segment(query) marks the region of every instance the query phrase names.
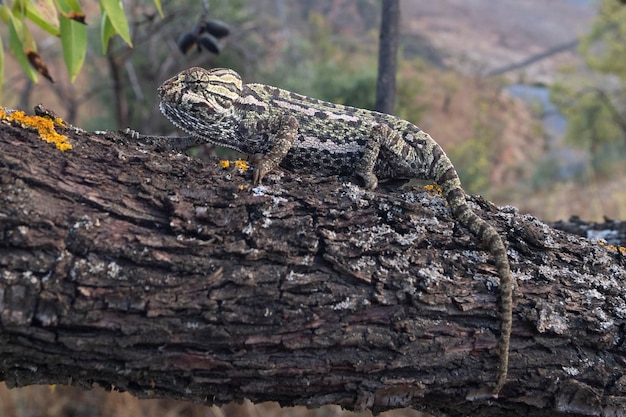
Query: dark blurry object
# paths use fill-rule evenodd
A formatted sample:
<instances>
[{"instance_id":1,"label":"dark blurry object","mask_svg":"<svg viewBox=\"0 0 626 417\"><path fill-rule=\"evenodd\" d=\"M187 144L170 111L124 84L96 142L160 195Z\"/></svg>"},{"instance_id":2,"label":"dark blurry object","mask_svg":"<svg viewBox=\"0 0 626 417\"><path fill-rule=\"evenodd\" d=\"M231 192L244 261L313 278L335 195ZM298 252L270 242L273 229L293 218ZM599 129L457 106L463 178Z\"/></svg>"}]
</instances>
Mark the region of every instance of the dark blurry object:
<instances>
[{"instance_id":1,"label":"dark blurry object","mask_svg":"<svg viewBox=\"0 0 626 417\"><path fill-rule=\"evenodd\" d=\"M192 31L188 32L184 32L179 35L177 42L180 50L185 54L195 45L197 45L199 53L203 48L213 53L218 54L222 48L218 40L230 35L230 26L224 22L218 20L212 19L205 20L201 18Z\"/></svg>"},{"instance_id":2,"label":"dark blurry object","mask_svg":"<svg viewBox=\"0 0 626 417\"><path fill-rule=\"evenodd\" d=\"M195 33L189 32L184 32L179 35L177 42L180 50L185 54L196 44L197 36Z\"/></svg>"},{"instance_id":3,"label":"dark blurry object","mask_svg":"<svg viewBox=\"0 0 626 417\"><path fill-rule=\"evenodd\" d=\"M28 59L30 63L36 70L38 72L52 83L55 83L49 72L48 68L39 54L35 51L29 49L25 51Z\"/></svg>"},{"instance_id":4,"label":"dark blurry object","mask_svg":"<svg viewBox=\"0 0 626 417\"><path fill-rule=\"evenodd\" d=\"M210 19L205 21L203 27L203 31L210 34L219 39L228 36L230 33L230 29L229 25L222 21L214 19Z\"/></svg>"},{"instance_id":5,"label":"dark blurry object","mask_svg":"<svg viewBox=\"0 0 626 417\"><path fill-rule=\"evenodd\" d=\"M218 39L212 35L208 33L204 33L198 37L197 43L199 48L203 47L209 51L214 53L219 54L221 47L220 47Z\"/></svg>"},{"instance_id":6,"label":"dark blurry object","mask_svg":"<svg viewBox=\"0 0 626 417\"><path fill-rule=\"evenodd\" d=\"M73 11L68 12L70 13L61 13L67 18L76 21L82 24L86 25L86 16L85 14Z\"/></svg>"},{"instance_id":7,"label":"dark blurry object","mask_svg":"<svg viewBox=\"0 0 626 417\"><path fill-rule=\"evenodd\" d=\"M399 31L400 11L400 5L399 0L387 0L382 3L382 12L379 42L379 67L377 79L377 85L375 106L375 110L382 113L393 114L395 105L396 79Z\"/></svg>"}]
</instances>

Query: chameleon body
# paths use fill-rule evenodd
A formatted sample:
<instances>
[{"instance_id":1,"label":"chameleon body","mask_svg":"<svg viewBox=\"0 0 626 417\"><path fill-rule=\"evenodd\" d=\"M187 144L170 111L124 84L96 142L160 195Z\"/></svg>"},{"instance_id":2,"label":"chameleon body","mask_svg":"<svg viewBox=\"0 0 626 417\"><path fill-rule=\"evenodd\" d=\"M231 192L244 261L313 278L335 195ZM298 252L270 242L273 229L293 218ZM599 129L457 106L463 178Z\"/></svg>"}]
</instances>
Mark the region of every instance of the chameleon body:
<instances>
[{"instance_id":1,"label":"chameleon body","mask_svg":"<svg viewBox=\"0 0 626 417\"><path fill-rule=\"evenodd\" d=\"M475 235L490 251L494 259L500 281L501 297L501 332L498 350L500 358L497 379L492 395L497 396L507 379L510 336L512 327L512 280L505 244L495 229L472 211L468 204L455 168L440 146L427 134L409 122L387 114L330 103L262 84L245 84L237 73L229 69L214 69L190 68L167 80L159 87L160 109L173 124L192 135L187 146L208 143L228 147L252 156L254 167L253 182L258 185L265 175L278 166L297 172L330 175L359 176L367 189L377 188L378 180L415 178L435 181L440 187L456 220Z\"/></svg>"}]
</instances>

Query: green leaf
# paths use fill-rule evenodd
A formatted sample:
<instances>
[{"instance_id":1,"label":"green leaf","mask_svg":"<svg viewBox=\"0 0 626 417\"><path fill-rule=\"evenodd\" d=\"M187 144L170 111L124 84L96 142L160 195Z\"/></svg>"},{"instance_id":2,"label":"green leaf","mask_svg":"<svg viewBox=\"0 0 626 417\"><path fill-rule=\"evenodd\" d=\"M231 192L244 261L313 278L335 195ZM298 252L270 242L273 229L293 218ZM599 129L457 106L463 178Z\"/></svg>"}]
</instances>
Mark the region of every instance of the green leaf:
<instances>
[{"instance_id":1,"label":"green leaf","mask_svg":"<svg viewBox=\"0 0 626 417\"><path fill-rule=\"evenodd\" d=\"M39 0L36 4L31 0L20 0L16 3L15 8L19 3L25 12L25 16L38 26L53 36L59 36L58 19L56 9L52 0Z\"/></svg>"},{"instance_id":2,"label":"green leaf","mask_svg":"<svg viewBox=\"0 0 626 417\"><path fill-rule=\"evenodd\" d=\"M111 22L108 17L107 13L103 12L102 16L101 29L101 39L103 51L103 54L106 54L108 48L108 44L111 38L117 34L117 33Z\"/></svg>"},{"instance_id":3,"label":"green leaf","mask_svg":"<svg viewBox=\"0 0 626 417\"><path fill-rule=\"evenodd\" d=\"M61 15L60 20L60 33L63 50L64 59L71 82L73 83L83 65L87 48L87 26Z\"/></svg>"},{"instance_id":4,"label":"green leaf","mask_svg":"<svg viewBox=\"0 0 626 417\"><path fill-rule=\"evenodd\" d=\"M68 13L72 10L71 9L65 0L56 0L55 3L56 3L59 10L63 13Z\"/></svg>"},{"instance_id":5,"label":"green leaf","mask_svg":"<svg viewBox=\"0 0 626 417\"><path fill-rule=\"evenodd\" d=\"M82 10L77 0L55 0L58 7L61 12L67 14L72 13L70 12L82 13Z\"/></svg>"},{"instance_id":6,"label":"green leaf","mask_svg":"<svg viewBox=\"0 0 626 417\"><path fill-rule=\"evenodd\" d=\"M4 57L3 52L4 46L1 37L0 38L0 98L2 95L3 78L4 72Z\"/></svg>"},{"instance_id":7,"label":"green leaf","mask_svg":"<svg viewBox=\"0 0 626 417\"><path fill-rule=\"evenodd\" d=\"M160 0L154 0L155 5L158 11L161 18L163 18L164 14L163 13L161 2Z\"/></svg>"},{"instance_id":8,"label":"green leaf","mask_svg":"<svg viewBox=\"0 0 626 417\"><path fill-rule=\"evenodd\" d=\"M35 83L37 83L38 79L37 73L31 65L26 54L26 49L34 49L34 43L28 30L19 19L15 18L9 10L9 18L7 23L9 27L9 42L10 48L22 68L29 78Z\"/></svg>"},{"instance_id":9,"label":"green leaf","mask_svg":"<svg viewBox=\"0 0 626 417\"><path fill-rule=\"evenodd\" d=\"M66 2L69 6L71 10L75 12L82 13L82 10L78 1L79 0L65 0Z\"/></svg>"},{"instance_id":10,"label":"green leaf","mask_svg":"<svg viewBox=\"0 0 626 417\"><path fill-rule=\"evenodd\" d=\"M121 0L100 0L100 5L103 12L103 18L106 11L108 20L115 30L130 47L132 43L128 24Z\"/></svg>"}]
</instances>

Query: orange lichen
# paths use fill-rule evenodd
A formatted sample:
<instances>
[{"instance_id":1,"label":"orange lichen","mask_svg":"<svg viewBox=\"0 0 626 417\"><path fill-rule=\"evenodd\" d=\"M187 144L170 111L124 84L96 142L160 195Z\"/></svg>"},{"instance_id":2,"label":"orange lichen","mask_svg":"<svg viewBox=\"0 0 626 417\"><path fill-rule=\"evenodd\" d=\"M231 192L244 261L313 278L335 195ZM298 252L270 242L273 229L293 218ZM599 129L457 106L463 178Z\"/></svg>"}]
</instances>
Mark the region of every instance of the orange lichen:
<instances>
[{"instance_id":1,"label":"orange lichen","mask_svg":"<svg viewBox=\"0 0 626 417\"><path fill-rule=\"evenodd\" d=\"M610 251L614 252L618 252L625 256L626 256L626 247L610 245L602 241L598 241L597 243L598 245L603 247Z\"/></svg>"},{"instance_id":2,"label":"orange lichen","mask_svg":"<svg viewBox=\"0 0 626 417\"><path fill-rule=\"evenodd\" d=\"M238 169L243 172L247 171L249 168L247 161L242 160L238 160L234 162L234 163L237 169Z\"/></svg>"},{"instance_id":3,"label":"orange lichen","mask_svg":"<svg viewBox=\"0 0 626 417\"><path fill-rule=\"evenodd\" d=\"M434 183L430 185L425 185L424 188L429 191L435 191L440 195L442 195L442 190L438 184Z\"/></svg>"},{"instance_id":4,"label":"orange lichen","mask_svg":"<svg viewBox=\"0 0 626 417\"><path fill-rule=\"evenodd\" d=\"M15 111L8 113L0 105L0 119L19 124L21 127L26 128L36 129L41 139L47 142L55 144L56 148L62 151L71 150L72 146L66 136L60 134L55 131L55 123L58 125L64 126L65 124L63 120L59 118L51 119L39 116L33 116L27 115L22 111Z\"/></svg>"},{"instance_id":5,"label":"orange lichen","mask_svg":"<svg viewBox=\"0 0 626 417\"><path fill-rule=\"evenodd\" d=\"M249 167L247 161L239 160L233 162L235 168L242 172L248 171ZM231 168L231 161L227 160L221 160L217 163L224 169L228 169Z\"/></svg>"}]
</instances>

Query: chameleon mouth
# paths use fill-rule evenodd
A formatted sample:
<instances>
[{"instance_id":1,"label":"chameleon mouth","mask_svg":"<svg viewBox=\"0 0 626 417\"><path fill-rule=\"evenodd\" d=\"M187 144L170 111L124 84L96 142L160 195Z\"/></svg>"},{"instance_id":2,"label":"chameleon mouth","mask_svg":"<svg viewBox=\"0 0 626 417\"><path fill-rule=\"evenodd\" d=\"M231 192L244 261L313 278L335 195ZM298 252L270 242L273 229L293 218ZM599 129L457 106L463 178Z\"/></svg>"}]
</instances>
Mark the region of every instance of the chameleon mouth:
<instances>
[{"instance_id":1,"label":"chameleon mouth","mask_svg":"<svg viewBox=\"0 0 626 417\"><path fill-rule=\"evenodd\" d=\"M165 81L158 87L157 92L158 97L161 101L165 100L170 97L174 96L173 92L181 91L181 88L176 86L179 84L178 80L178 76L175 76Z\"/></svg>"},{"instance_id":2,"label":"chameleon mouth","mask_svg":"<svg viewBox=\"0 0 626 417\"><path fill-rule=\"evenodd\" d=\"M197 135L199 131L203 131L210 127L202 117L199 117L198 112L182 109L174 102L164 100L159 103L159 108L162 114L173 124L180 129L192 135ZM209 103L203 102L192 105L192 107L207 107ZM216 122L222 119L224 115L218 115L217 113L213 113L218 117L215 120Z\"/></svg>"},{"instance_id":3,"label":"chameleon mouth","mask_svg":"<svg viewBox=\"0 0 626 417\"><path fill-rule=\"evenodd\" d=\"M240 143L235 143L227 144L211 138L211 132L217 131L219 133L220 130L213 127L202 119L196 117L192 114L188 112L182 111L174 104L164 101L160 101L159 108L162 114L175 126L179 129L195 137L202 139L204 142L219 146L230 148L238 152L244 153L241 148ZM216 124L223 118L218 118Z\"/></svg>"}]
</instances>

